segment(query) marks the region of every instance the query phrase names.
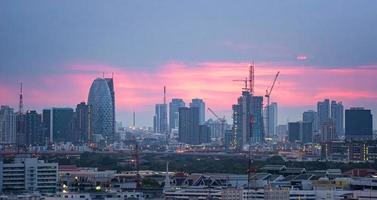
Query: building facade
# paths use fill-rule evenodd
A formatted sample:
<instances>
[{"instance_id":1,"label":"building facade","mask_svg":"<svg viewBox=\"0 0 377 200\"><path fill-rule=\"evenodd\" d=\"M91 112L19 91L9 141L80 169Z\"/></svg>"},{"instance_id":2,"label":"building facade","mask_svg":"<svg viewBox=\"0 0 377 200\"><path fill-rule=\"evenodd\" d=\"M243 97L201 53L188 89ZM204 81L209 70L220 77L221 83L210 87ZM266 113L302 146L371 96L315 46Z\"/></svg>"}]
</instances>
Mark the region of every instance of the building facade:
<instances>
[{"instance_id":1,"label":"building facade","mask_svg":"<svg viewBox=\"0 0 377 200\"><path fill-rule=\"evenodd\" d=\"M362 108L350 108L345 111L345 132L346 140L371 140L373 135L373 117L370 110Z\"/></svg>"},{"instance_id":2,"label":"building facade","mask_svg":"<svg viewBox=\"0 0 377 200\"><path fill-rule=\"evenodd\" d=\"M113 86L113 82L102 78L98 78L93 81L90 89L88 99L88 103L91 107L92 125L92 133L98 135L102 136L104 140L109 141L113 140L115 132L114 133L115 127L115 106L114 102L115 100Z\"/></svg>"},{"instance_id":3,"label":"building facade","mask_svg":"<svg viewBox=\"0 0 377 200\"><path fill-rule=\"evenodd\" d=\"M266 107L265 112L265 131L266 137L271 137L276 136L277 132L276 132L278 116L278 107L276 102L272 102L269 106Z\"/></svg>"},{"instance_id":4,"label":"building facade","mask_svg":"<svg viewBox=\"0 0 377 200\"><path fill-rule=\"evenodd\" d=\"M188 108L186 107L183 107L179 108L179 127L178 136L179 134L178 141L180 142L188 144L196 145L200 144L199 127L199 108L197 107L192 107Z\"/></svg>"},{"instance_id":5,"label":"building facade","mask_svg":"<svg viewBox=\"0 0 377 200\"><path fill-rule=\"evenodd\" d=\"M8 106L1 106L0 111L0 144L15 144L16 142L16 114L15 114L13 109Z\"/></svg>"},{"instance_id":6,"label":"building facade","mask_svg":"<svg viewBox=\"0 0 377 200\"><path fill-rule=\"evenodd\" d=\"M308 143L312 142L313 133L312 128L312 123L308 122L291 122L289 123L288 124L288 138L289 142L293 142Z\"/></svg>"},{"instance_id":7,"label":"building facade","mask_svg":"<svg viewBox=\"0 0 377 200\"><path fill-rule=\"evenodd\" d=\"M167 112L167 104L156 104L155 107L154 124L154 132L156 133L167 134L168 132Z\"/></svg>"},{"instance_id":8,"label":"building facade","mask_svg":"<svg viewBox=\"0 0 377 200\"><path fill-rule=\"evenodd\" d=\"M336 137L339 137L344 135L344 108L342 104L342 102L331 101L331 119L333 122L335 127L335 131Z\"/></svg>"},{"instance_id":9,"label":"building facade","mask_svg":"<svg viewBox=\"0 0 377 200\"><path fill-rule=\"evenodd\" d=\"M16 157L13 163L5 163L2 161L0 161L0 191L3 193L14 193L16 194L28 192L39 192L43 194L54 194L56 190L58 178L58 163L46 163L43 161L36 158L32 158L28 157L22 158Z\"/></svg>"},{"instance_id":10,"label":"building facade","mask_svg":"<svg viewBox=\"0 0 377 200\"><path fill-rule=\"evenodd\" d=\"M195 107L199 108L199 121L200 125L203 125L205 122L205 102L201 99L195 98L197 99L192 99L192 102L190 103L190 107Z\"/></svg>"},{"instance_id":11,"label":"building facade","mask_svg":"<svg viewBox=\"0 0 377 200\"><path fill-rule=\"evenodd\" d=\"M66 142L73 141L74 135L74 128L73 130L74 122L74 112L72 108L53 108L49 109L44 109L43 112L43 123L44 131L45 131L44 135L48 137L50 143L55 142Z\"/></svg>"},{"instance_id":12,"label":"building facade","mask_svg":"<svg viewBox=\"0 0 377 200\"><path fill-rule=\"evenodd\" d=\"M302 121L305 122L311 122L312 124L312 128L313 132L318 132L318 116L317 112L316 112L312 110L308 110L303 113Z\"/></svg>"},{"instance_id":13,"label":"building facade","mask_svg":"<svg viewBox=\"0 0 377 200\"><path fill-rule=\"evenodd\" d=\"M75 142L84 143L90 141L91 131L91 106L88 105L84 102L82 102L76 106L74 121L74 129L75 133L74 140Z\"/></svg>"},{"instance_id":14,"label":"building facade","mask_svg":"<svg viewBox=\"0 0 377 200\"><path fill-rule=\"evenodd\" d=\"M169 104L169 127L170 133L174 128L174 130L178 130L179 122L179 114L178 109L181 107L185 107L185 103L182 99L174 98L173 98Z\"/></svg>"},{"instance_id":15,"label":"building facade","mask_svg":"<svg viewBox=\"0 0 377 200\"><path fill-rule=\"evenodd\" d=\"M320 102L317 103L318 122L319 130L321 130L321 128L330 118L330 103L329 99L325 99L324 101Z\"/></svg>"}]
</instances>

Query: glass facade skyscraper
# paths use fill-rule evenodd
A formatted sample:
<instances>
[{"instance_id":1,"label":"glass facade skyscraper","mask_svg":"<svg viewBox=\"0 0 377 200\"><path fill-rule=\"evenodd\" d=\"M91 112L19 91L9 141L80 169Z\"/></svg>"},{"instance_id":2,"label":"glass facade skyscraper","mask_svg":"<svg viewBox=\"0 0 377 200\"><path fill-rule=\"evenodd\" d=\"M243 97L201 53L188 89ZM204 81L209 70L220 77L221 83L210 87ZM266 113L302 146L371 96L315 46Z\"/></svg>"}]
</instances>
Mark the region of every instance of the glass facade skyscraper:
<instances>
[{"instance_id":1,"label":"glass facade skyscraper","mask_svg":"<svg viewBox=\"0 0 377 200\"><path fill-rule=\"evenodd\" d=\"M88 105L90 105L92 110L92 133L98 135L102 135L105 140L112 140L114 136L115 123L115 107L114 102L115 102L113 86L113 82L102 78L98 78L93 81L90 89L88 99Z\"/></svg>"},{"instance_id":2,"label":"glass facade skyscraper","mask_svg":"<svg viewBox=\"0 0 377 200\"><path fill-rule=\"evenodd\" d=\"M178 129L179 119L179 114L178 109L181 107L185 107L185 103L182 99L174 98L173 98L171 102L169 104L169 123L170 131L172 131L172 129Z\"/></svg>"}]
</instances>

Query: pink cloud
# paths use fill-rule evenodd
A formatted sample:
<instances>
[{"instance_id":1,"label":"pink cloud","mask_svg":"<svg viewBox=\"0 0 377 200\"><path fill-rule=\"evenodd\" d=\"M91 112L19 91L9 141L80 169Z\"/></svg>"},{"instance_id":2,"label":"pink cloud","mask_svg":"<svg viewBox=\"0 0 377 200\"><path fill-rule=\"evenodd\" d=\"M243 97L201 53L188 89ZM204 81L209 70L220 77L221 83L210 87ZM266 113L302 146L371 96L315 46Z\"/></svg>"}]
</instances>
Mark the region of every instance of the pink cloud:
<instances>
[{"instance_id":1,"label":"pink cloud","mask_svg":"<svg viewBox=\"0 0 377 200\"><path fill-rule=\"evenodd\" d=\"M305 55L298 55L297 57L296 55L296 60L303 61L308 59L309 58Z\"/></svg>"},{"instance_id":2,"label":"pink cloud","mask_svg":"<svg viewBox=\"0 0 377 200\"><path fill-rule=\"evenodd\" d=\"M25 103L31 108L39 108L55 106L68 106L73 107L81 101L86 101L89 89L93 80L105 71L109 77L113 71L114 75L117 110L145 110L153 108L154 103L162 103L162 88L166 84L168 100L175 97L183 98L187 102L196 97L203 98L208 106L220 111L229 111L232 104L236 103L237 99L240 94L243 84L231 80L245 78L248 74L248 62L203 62L191 64L179 62L169 62L152 71L132 69L133 70L104 65L78 65L66 66L64 74L53 74L37 77L25 89ZM289 64L264 62L266 63L256 63L255 72L255 87L257 95L264 95L267 87L269 87L277 71L281 72L271 97L271 101L277 101L280 105L293 107L315 105L316 101L326 98L341 100L349 104L357 103L362 99L370 101L377 101L377 93L375 89L377 85L377 65L348 68L347 67L329 68L291 65ZM17 101L18 90L8 85L2 85L0 89L1 103L15 105Z\"/></svg>"}]
</instances>

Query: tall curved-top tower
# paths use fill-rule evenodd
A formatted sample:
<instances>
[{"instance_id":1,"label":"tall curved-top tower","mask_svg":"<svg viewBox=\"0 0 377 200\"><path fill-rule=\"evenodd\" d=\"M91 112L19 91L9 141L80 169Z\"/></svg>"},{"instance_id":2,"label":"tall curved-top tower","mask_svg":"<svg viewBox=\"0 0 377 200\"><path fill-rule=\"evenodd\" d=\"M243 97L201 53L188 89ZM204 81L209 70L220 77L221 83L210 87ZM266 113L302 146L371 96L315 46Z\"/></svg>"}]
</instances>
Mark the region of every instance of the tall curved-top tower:
<instances>
[{"instance_id":1,"label":"tall curved-top tower","mask_svg":"<svg viewBox=\"0 0 377 200\"><path fill-rule=\"evenodd\" d=\"M90 89L88 99L88 105L90 105L92 110L91 114L92 116L92 134L99 134L103 136L107 140L112 140L114 136L115 119L115 115L114 94L113 85L109 86L109 81L103 78L98 78L93 81Z\"/></svg>"}]
</instances>

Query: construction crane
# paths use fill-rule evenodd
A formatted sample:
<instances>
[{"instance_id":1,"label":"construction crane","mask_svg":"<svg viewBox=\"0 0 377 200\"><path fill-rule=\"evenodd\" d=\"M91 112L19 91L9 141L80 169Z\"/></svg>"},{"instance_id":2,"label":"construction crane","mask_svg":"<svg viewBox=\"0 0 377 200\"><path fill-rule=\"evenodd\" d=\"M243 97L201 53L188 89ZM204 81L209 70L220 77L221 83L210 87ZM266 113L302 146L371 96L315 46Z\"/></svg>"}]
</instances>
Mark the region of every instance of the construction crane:
<instances>
[{"instance_id":1,"label":"construction crane","mask_svg":"<svg viewBox=\"0 0 377 200\"><path fill-rule=\"evenodd\" d=\"M241 79L233 80L231 81L238 82L244 82L244 88L243 86L242 90L247 91L249 90L248 85L249 80L246 76L245 79Z\"/></svg>"},{"instance_id":2,"label":"construction crane","mask_svg":"<svg viewBox=\"0 0 377 200\"><path fill-rule=\"evenodd\" d=\"M269 125L270 106L270 97L272 92L277 79L280 73L280 71L278 71L277 74L276 74L272 84L271 87L268 88L267 87L265 96L267 99L266 114L267 132L268 136L270 134Z\"/></svg>"},{"instance_id":3,"label":"construction crane","mask_svg":"<svg viewBox=\"0 0 377 200\"><path fill-rule=\"evenodd\" d=\"M225 117L220 118L209 106L208 109L220 122L221 124L221 134L225 134L225 126L224 128L226 121Z\"/></svg>"}]
</instances>

